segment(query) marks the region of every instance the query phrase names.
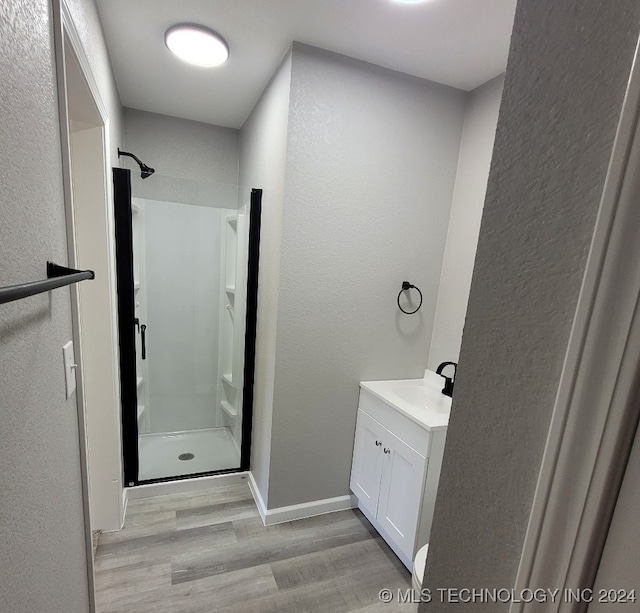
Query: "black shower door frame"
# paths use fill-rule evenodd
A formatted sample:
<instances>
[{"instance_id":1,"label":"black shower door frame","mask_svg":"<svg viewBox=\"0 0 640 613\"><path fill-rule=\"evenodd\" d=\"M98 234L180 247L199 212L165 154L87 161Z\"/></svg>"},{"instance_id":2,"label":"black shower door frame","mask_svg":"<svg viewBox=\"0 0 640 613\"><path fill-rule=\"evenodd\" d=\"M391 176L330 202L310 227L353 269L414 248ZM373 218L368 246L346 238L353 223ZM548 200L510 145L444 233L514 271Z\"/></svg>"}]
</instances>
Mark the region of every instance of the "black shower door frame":
<instances>
[{"instance_id":1,"label":"black shower door frame","mask_svg":"<svg viewBox=\"0 0 640 613\"><path fill-rule=\"evenodd\" d=\"M117 305L120 359L121 415L124 479L125 487L181 480L214 475L244 472L250 469L251 438L253 418L258 283L262 190L253 188L251 192L249 225L246 320L244 367L242 434L240 468L218 470L139 481L136 354L135 333L135 316L133 242L131 196L131 173L129 169L113 168Z\"/></svg>"}]
</instances>

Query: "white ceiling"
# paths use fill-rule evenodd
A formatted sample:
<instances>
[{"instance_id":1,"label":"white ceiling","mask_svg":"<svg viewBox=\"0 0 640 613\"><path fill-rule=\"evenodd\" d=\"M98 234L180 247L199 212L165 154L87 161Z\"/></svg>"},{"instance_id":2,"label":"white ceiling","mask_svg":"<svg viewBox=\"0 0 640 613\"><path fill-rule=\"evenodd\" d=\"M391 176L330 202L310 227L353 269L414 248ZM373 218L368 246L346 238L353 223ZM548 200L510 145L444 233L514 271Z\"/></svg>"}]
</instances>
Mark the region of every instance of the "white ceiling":
<instances>
[{"instance_id":1,"label":"white ceiling","mask_svg":"<svg viewBox=\"0 0 640 613\"><path fill-rule=\"evenodd\" d=\"M404 5L388 0L97 0L123 106L235 128L241 127L290 44L295 40L465 90L471 90L505 70L516 0L429 0L422 4ZM219 32L229 43L230 59L223 67L209 69L190 66L175 58L164 46L164 31L179 22L199 22Z\"/></svg>"}]
</instances>

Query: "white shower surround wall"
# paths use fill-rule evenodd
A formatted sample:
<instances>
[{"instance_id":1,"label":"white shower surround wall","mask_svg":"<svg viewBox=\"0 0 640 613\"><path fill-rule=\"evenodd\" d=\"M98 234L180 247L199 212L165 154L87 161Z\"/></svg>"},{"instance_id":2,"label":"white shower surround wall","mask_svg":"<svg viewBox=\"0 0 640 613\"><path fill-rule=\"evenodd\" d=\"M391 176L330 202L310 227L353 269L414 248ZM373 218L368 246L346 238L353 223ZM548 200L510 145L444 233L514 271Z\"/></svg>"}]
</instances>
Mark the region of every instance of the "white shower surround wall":
<instances>
[{"instance_id":1,"label":"white shower surround wall","mask_svg":"<svg viewBox=\"0 0 640 613\"><path fill-rule=\"evenodd\" d=\"M237 210L221 209L221 228L220 291L219 306L220 313L218 375L217 379L218 393L219 424L230 429L239 455L242 444L242 427L244 415L244 378L247 299L248 250L250 218L249 211L250 191L246 189L239 189Z\"/></svg>"},{"instance_id":2,"label":"white shower surround wall","mask_svg":"<svg viewBox=\"0 0 640 613\"><path fill-rule=\"evenodd\" d=\"M221 209L158 201L142 200L145 211L145 246L147 321L147 349L150 432L172 432L221 426L219 419L217 382L219 345L218 340L219 314Z\"/></svg>"}]
</instances>

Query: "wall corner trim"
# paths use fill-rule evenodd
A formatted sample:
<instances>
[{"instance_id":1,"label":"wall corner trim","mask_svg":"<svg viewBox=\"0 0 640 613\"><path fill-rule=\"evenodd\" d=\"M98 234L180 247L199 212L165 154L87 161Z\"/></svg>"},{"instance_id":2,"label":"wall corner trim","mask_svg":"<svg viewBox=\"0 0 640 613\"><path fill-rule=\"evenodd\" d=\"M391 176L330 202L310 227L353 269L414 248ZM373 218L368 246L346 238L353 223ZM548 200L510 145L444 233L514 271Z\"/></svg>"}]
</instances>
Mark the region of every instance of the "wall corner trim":
<instances>
[{"instance_id":1,"label":"wall corner trim","mask_svg":"<svg viewBox=\"0 0 640 613\"><path fill-rule=\"evenodd\" d=\"M263 523L266 527L266 505L263 499L254 477L252 472L248 472L249 477L248 482L249 488L256 504L257 508Z\"/></svg>"},{"instance_id":2,"label":"wall corner trim","mask_svg":"<svg viewBox=\"0 0 640 613\"><path fill-rule=\"evenodd\" d=\"M122 492L121 519L121 524L120 529L124 528L124 526L129 499L129 488L123 488Z\"/></svg>"}]
</instances>

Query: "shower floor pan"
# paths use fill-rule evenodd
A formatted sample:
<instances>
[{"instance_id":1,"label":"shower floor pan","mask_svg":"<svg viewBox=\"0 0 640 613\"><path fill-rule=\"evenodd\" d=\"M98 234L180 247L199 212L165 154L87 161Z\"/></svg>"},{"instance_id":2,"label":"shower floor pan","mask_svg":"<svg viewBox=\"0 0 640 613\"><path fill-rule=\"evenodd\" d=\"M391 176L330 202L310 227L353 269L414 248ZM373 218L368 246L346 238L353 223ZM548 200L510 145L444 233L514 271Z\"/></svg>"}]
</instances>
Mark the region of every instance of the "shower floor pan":
<instances>
[{"instance_id":1,"label":"shower floor pan","mask_svg":"<svg viewBox=\"0 0 640 613\"><path fill-rule=\"evenodd\" d=\"M143 434L138 436L139 464L139 477L140 481L228 469L240 468L240 452L229 428L212 428L207 429L169 433Z\"/></svg>"}]
</instances>

